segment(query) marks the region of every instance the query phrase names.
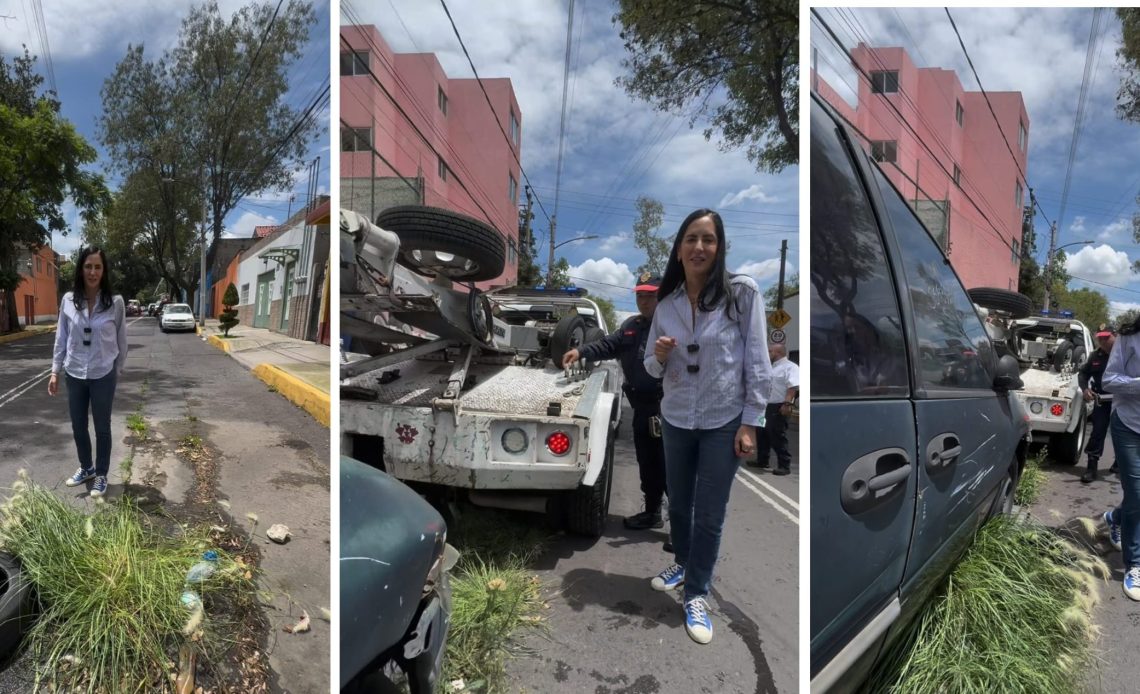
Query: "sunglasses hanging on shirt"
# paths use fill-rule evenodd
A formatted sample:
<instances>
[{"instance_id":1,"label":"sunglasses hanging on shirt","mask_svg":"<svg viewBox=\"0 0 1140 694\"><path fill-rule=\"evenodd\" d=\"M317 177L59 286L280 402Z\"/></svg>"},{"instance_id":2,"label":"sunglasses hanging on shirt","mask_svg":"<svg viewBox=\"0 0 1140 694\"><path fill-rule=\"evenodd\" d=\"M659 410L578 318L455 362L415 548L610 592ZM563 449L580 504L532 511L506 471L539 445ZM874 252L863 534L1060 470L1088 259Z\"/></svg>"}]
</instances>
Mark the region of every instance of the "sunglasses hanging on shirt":
<instances>
[{"instance_id":1,"label":"sunglasses hanging on shirt","mask_svg":"<svg viewBox=\"0 0 1140 694\"><path fill-rule=\"evenodd\" d=\"M81 343L85 346L90 346L91 342L90 335L92 331L90 327L83 328L84 338Z\"/></svg>"},{"instance_id":2,"label":"sunglasses hanging on shirt","mask_svg":"<svg viewBox=\"0 0 1140 694\"><path fill-rule=\"evenodd\" d=\"M700 348L699 344L690 344L686 346L687 352L691 354L698 352ZM688 373L698 373L700 368L698 364L690 364L686 366L686 368Z\"/></svg>"}]
</instances>

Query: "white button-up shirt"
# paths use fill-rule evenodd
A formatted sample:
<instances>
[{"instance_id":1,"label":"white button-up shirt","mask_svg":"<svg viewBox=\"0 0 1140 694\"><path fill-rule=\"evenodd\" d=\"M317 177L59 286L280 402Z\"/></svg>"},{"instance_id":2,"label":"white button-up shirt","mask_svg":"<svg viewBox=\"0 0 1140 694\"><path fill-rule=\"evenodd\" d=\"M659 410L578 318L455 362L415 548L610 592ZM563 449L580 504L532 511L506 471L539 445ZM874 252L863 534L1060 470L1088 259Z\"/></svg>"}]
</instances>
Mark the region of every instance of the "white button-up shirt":
<instances>
[{"instance_id":1,"label":"white button-up shirt","mask_svg":"<svg viewBox=\"0 0 1140 694\"><path fill-rule=\"evenodd\" d=\"M786 400L789 389L799 387L799 366L785 356L772 364L772 377L769 403L782 403Z\"/></svg>"},{"instance_id":2,"label":"white button-up shirt","mask_svg":"<svg viewBox=\"0 0 1140 694\"><path fill-rule=\"evenodd\" d=\"M727 300L736 299L732 320L727 316L724 305L710 312L696 311L695 323L683 283L675 292L661 301L655 312L646 347L645 368L652 377L663 378L664 396L661 403L661 415L675 427L686 429L714 429L724 426L740 414L742 425L763 426L771 375L771 366L766 343L767 334L764 307L756 283L746 275L732 278L732 295ZM658 362L653 352L654 342L661 336L674 337L678 342L664 365ZM699 365L699 370L694 373L688 370L688 365ZM700 345L697 351L689 352L688 345Z\"/></svg>"},{"instance_id":3,"label":"white button-up shirt","mask_svg":"<svg viewBox=\"0 0 1140 694\"><path fill-rule=\"evenodd\" d=\"M122 296L114 295L111 308L104 308L98 300L92 315L88 312L85 299L81 299L82 308L77 309L73 301L73 292L67 292L61 303L55 342L52 372L57 374L62 370L74 378L94 380L104 377L114 369L117 374L121 374L126 361L127 351L127 334L125 316L125 304Z\"/></svg>"}]
</instances>

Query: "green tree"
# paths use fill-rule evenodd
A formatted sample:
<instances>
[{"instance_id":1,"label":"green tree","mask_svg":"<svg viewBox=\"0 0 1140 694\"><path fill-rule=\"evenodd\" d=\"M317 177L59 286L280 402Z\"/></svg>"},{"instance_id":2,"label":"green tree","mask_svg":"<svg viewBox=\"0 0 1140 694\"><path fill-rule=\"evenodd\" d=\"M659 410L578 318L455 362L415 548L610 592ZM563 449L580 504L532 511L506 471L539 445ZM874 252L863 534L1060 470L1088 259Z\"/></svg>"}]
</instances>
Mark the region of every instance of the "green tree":
<instances>
[{"instance_id":1,"label":"green tree","mask_svg":"<svg viewBox=\"0 0 1140 694\"><path fill-rule=\"evenodd\" d=\"M309 142L327 125L285 102L290 68L302 55L315 14L311 2L292 0L286 3L254 2L223 18L215 0L193 8L181 25L178 44L155 61L146 59L143 45L131 46L102 87L103 113L99 120L100 137L117 172L154 187L150 192L134 191L134 199L158 198L163 207L153 212L162 222L165 276L178 289L196 290L198 277L182 267L191 265L199 250L186 248L181 237L185 225L201 219L203 195L208 209L209 242L216 241L223 232L225 219L242 197L257 191L287 189Z\"/></svg>"},{"instance_id":2,"label":"green tree","mask_svg":"<svg viewBox=\"0 0 1140 694\"><path fill-rule=\"evenodd\" d=\"M1116 317L1114 324L1118 330L1123 327L1134 324L1138 320L1140 320L1140 309L1129 309Z\"/></svg>"},{"instance_id":3,"label":"green tree","mask_svg":"<svg viewBox=\"0 0 1140 694\"><path fill-rule=\"evenodd\" d=\"M664 208L661 202L646 196L638 196L635 205L639 215L633 226L633 238L635 246L645 251L648 259L637 268L637 276L647 272L652 276L663 275L671 249L670 241L657 236L657 230L661 227L664 216Z\"/></svg>"},{"instance_id":4,"label":"green tree","mask_svg":"<svg viewBox=\"0 0 1140 694\"><path fill-rule=\"evenodd\" d=\"M1120 119L1140 124L1140 8L1130 7L1116 9L1122 28L1122 44L1117 50L1117 60L1122 73L1120 87L1117 94L1116 114ZM1140 213L1133 213L1132 222L1134 242L1140 243ZM1140 260L1134 260L1132 266L1133 272L1140 272ZM1140 205L1140 195L1136 201Z\"/></svg>"},{"instance_id":5,"label":"green tree","mask_svg":"<svg viewBox=\"0 0 1140 694\"><path fill-rule=\"evenodd\" d=\"M15 307L15 291L21 281L17 266L21 254L35 249L49 241L50 232L57 231L67 234L68 228L62 209L70 197L85 220L94 217L107 202L108 194L102 178L80 168L96 160L97 153L76 131L73 125L59 115L59 102L52 96L38 93L43 78L33 72L34 60L25 48L24 55L8 62L0 55L0 289L7 307ZM13 309L0 317L0 333L20 330L17 312Z\"/></svg>"},{"instance_id":6,"label":"green tree","mask_svg":"<svg viewBox=\"0 0 1140 694\"><path fill-rule=\"evenodd\" d=\"M791 275L785 278L784 293L784 297L798 293L799 289L799 277L797 271L793 271ZM778 281L764 291L764 299L766 307L773 308L777 305L777 298L779 286Z\"/></svg>"},{"instance_id":7,"label":"green tree","mask_svg":"<svg viewBox=\"0 0 1140 694\"><path fill-rule=\"evenodd\" d=\"M534 287L544 282L540 266L535 261L536 250L533 229L534 214L532 208L532 194L528 186L526 192L528 204L520 210L519 215L520 221L518 267L516 285L522 287Z\"/></svg>"},{"instance_id":8,"label":"green tree","mask_svg":"<svg viewBox=\"0 0 1140 694\"><path fill-rule=\"evenodd\" d=\"M1063 288L1061 292L1057 297L1058 305L1063 309L1072 311L1075 318L1091 329L1109 321L1109 304L1107 296L1099 291L1088 288L1073 290Z\"/></svg>"},{"instance_id":9,"label":"green tree","mask_svg":"<svg viewBox=\"0 0 1140 694\"><path fill-rule=\"evenodd\" d=\"M592 296L593 301L597 304L607 327L612 331L618 327L618 323L615 304L609 299L602 296Z\"/></svg>"},{"instance_id":10,"label":"green tree","mask_svg":"<svg viewBox=\"0 0 1140 694\"><path fill-rule=\"evenodd\" d=\"M239 323L238 314L237 310L233 307L239 303L239 296L235 285L231 282L224 293L222 301L224 308L220 315L220 325L223 330L226 337L229 337L229 331Z\"/></svg>"},{"instance_id":11,"label":"green tree","mask_svg":"<svg viewBox=\"0 0 1140 694\"><path fill-rule=\"evenodd\" d=\"M549 289L556 289L570 287L572 284L569 274L570 266L568 261L563 256L555 263L551 277L551 281L545 286Z\"/></svg>"},{"instance_id":12,"label":"green tree","mask_svg":"<svg viewBox=\"0 0 1140 694\"><path fill-rule=\"evenodd\" d=\"M747 156L762 170L777 172L798 161L799 27L798 3L788 0L718 0L714 2L691 2L687 0L619 0L619 11L614 17L629 56L623 62L629 73L616 81L630 94L654 104L659 110L689 114L691 126L700 118L711 116L706 139L719 130L722 150L746 147Z\"/></svg>"}]
</instances>

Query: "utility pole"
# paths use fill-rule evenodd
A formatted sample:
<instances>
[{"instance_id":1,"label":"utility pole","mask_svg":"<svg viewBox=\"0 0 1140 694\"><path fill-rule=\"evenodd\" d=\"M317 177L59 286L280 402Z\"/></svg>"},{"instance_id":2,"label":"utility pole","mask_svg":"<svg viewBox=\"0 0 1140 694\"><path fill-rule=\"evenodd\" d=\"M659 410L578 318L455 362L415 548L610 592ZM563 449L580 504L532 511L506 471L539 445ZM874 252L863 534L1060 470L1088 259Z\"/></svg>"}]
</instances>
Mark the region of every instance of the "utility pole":
<instances>
[{"instance_id":1,"label":"utility pole","mask_svg":"<svg viewBox=\"0 0 1140 694\"><path fill-rule=\"evenodd\" d=\"M782 240L781 244L779 272L778 289L776 305L777 310L783 309L785 278L785 269L788 244L787 240Z\"/></svg>"},{"instance_id":2,"label":"utility pole","mask_svg":"<svg viewBox=\"0 0 1140 694\"><path fill-rule=\"evenodd\" d=\"M1051 288L1052 266L1055 249L1057 229L1055 221L1051 226L1050 236L1050 240L1045 271L1044 310L1050 310Z\"/></svg>"},{"instance_id":3,"label":"utility pole","mask_svg":"<svg viewBox=\"0 0 1140 694\"><path fill-rule=\"evenodd\" d=\"M553 278L555 250L555 234L557 219L557 214L550 219L549 241L548 266L546 286L549 290L553 283Z\"/></svg>"},{"instance_id":4,"label":"utility pole","mask_svg":"<svg viewBox=\"0 0 1140 694\"><path fill-rule=\"evenodd\" d=\"M526 202L525 207L520 212L518 265L516 267L516 285L521 285L520 280L524 266L523 259L527 259L525 265L527 272L525 279L528 283L533 283L536 279L534 249L532 241L532 216L533 194L528 184L525 188Z\"/></svg>"},{"instance_id":5,"label":"utility pole","mask_svg":"<svg viewBox=\"0 0 1140 694\"><path fill-rule=\"evenodd\" d=\"M201 233L200 272L199 295L199 325L204 331L205 323L205 313L206 309L205 300L206 268L206 236L209 198L208 197L208 188L206 184L205 167L200 168L203 199L203 215Z\"/></svg>"}]
</instances>

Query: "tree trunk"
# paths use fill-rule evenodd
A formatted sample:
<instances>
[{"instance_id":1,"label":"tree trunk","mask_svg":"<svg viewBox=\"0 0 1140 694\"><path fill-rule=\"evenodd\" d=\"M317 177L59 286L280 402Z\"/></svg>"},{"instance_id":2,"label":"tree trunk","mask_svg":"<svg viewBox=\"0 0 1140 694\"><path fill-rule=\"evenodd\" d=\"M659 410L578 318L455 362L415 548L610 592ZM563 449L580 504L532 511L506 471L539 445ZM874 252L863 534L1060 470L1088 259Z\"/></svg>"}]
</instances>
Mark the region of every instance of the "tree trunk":
<instances>
[{"instance_id":1,"label":"tree trunk","mask_svg":"<svg viewBox=\"0 0 1140 694\"><path fill-rule=\"evenodd\" d=\"M0 304L0 333L18 332L22 329L19 323L18 316L18 308L16 305L14 290L6 290L3 291L3 300Z\"/></svg>"}]
</instances>

